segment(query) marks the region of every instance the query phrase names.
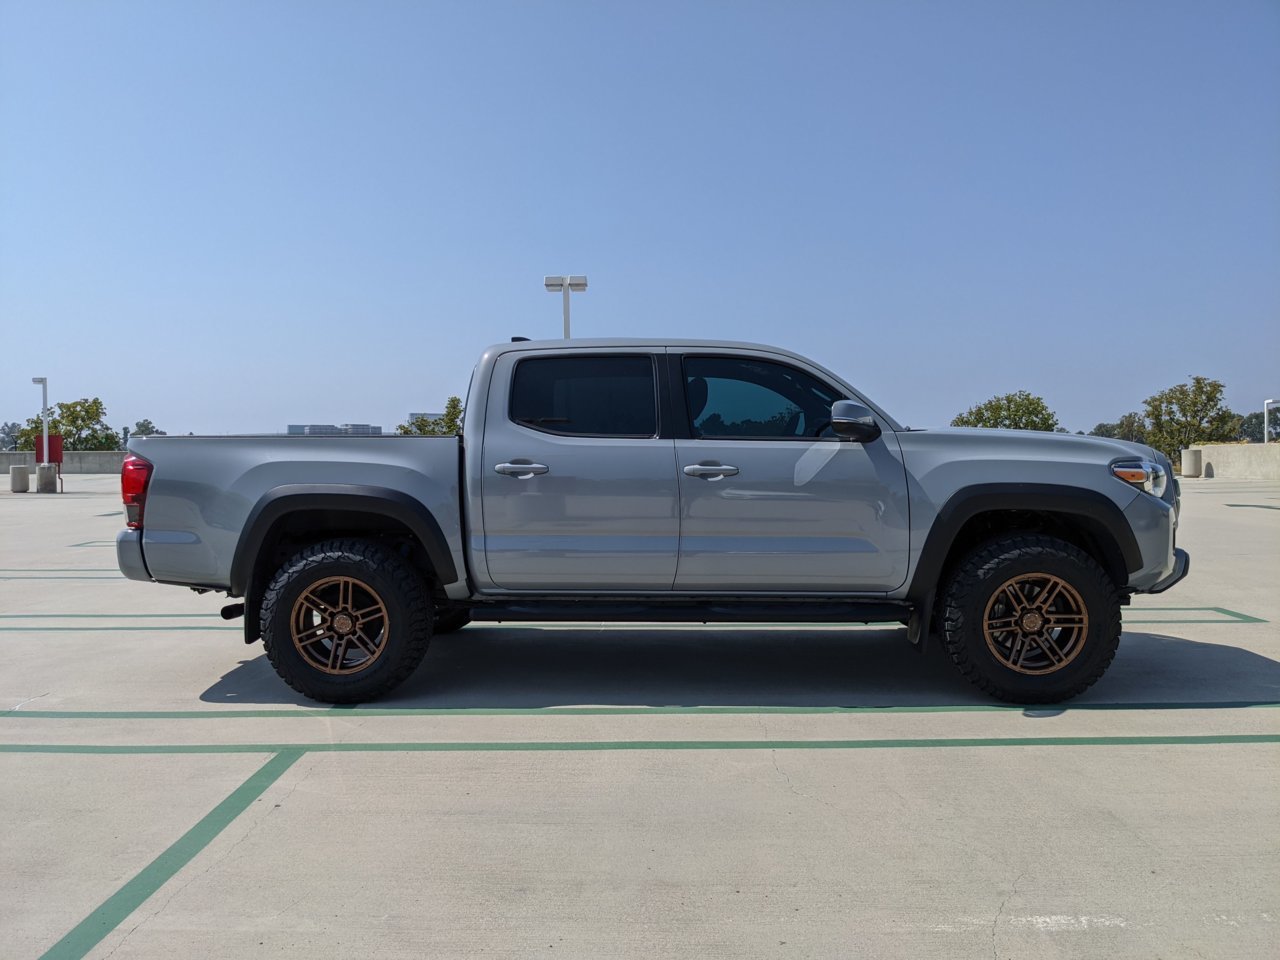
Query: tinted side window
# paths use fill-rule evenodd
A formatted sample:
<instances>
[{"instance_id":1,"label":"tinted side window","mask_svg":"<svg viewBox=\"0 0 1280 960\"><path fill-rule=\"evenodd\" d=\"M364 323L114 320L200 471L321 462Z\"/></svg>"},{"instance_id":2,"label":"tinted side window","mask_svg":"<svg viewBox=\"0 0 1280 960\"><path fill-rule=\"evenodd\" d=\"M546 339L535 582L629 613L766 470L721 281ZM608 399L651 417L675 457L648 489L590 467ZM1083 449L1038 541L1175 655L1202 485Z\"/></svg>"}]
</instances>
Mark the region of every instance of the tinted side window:
<instances>
[{"instance_id":1,"label":"tinted side window","mask_svg":"<svg viewBox=\"0 0 1280 960\"><path fill-rule=\"evenodd\" d=\"M748 358L685 357L684 371L691 435L696 438L773 439L802 438L829 434L830 409L833 402L845 397L831 387L808 374L784 364Z\"/></svg>"},{"instance_id":2,"label":"tinted side window","mask_svg":"<svg viewBox=\"0 0 1280 960\"><path fill-rule=\"evenodd\" d=\"M510 408L511 419L522 425L546 432L569 435L627 437L651 437L657 434L657 410L654 366L650 356L633 355L606 357L556 357L523 359L516 365L513 381Z\"/></svg>"}]
</instances>

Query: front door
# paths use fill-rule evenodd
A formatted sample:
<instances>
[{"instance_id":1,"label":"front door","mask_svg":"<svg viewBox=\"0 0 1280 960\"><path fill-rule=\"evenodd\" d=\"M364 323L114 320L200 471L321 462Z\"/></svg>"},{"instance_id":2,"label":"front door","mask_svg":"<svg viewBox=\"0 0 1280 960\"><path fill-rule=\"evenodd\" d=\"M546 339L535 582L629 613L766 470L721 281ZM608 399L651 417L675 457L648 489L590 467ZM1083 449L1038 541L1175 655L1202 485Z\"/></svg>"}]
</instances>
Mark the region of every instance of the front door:
<instances>
[{"instance_id":1,"label":"front door","mask_svg":"<svg viewBox=\"0 0 1280 960\"><path fill-rule=\"evenodd\" d=\"M685 355L682 360L685 422L677 432L676 447L681 504L680 553L675 586L677 591L786 592L881 592L898 588L906 579L909 541L906 474L896 437L890 429L868 445L837 438L829 429L831 403L848 398L843 390L799 367L742 353L716 356Z\"/></svg>"},{"instance_id":2,"label":"front door","mask_svg":"<svg viewBox=\"0 0 1280 960\"><path fill-rule=\"evenodd\" d=\"M670 590L675 575L679 528L673 439L659 439L657 358L649 350L637 349L628 352L507 354L499 359L493 378L495 384L511 383L510 395L490 396L485 419L482 492L483 546L489 579L495 587L514 590L599 591Z\"/></svg>"}]
</instances>

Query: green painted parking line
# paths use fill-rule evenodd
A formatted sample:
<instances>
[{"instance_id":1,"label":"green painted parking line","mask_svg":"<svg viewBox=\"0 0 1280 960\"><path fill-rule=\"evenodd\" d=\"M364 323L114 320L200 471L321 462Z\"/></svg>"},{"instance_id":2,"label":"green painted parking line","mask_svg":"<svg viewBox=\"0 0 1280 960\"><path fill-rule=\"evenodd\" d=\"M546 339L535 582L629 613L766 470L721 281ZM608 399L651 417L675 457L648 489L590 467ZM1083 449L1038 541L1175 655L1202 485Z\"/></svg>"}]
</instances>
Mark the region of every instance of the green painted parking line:
<instances>
[{"instance_id":1,"label":"green painted parking line","mask_svg":"<svg viewBox=\"0 0 1280 960\"><path fill-rule=\"evenodd\" d=\"M1224 608L1216 607L1211 607L1206 609L1208 609L1222 614L1242 623L1260 624L1269 622L1267 620Z\"/></svg>"},{"instance_id":2,"label":"green painted parking line","mask_svg":"<svg viewBox=\"0 0 1280 960\"><path fill-rule=\"evenodd\" d=\"M205 625L161 626L147 625L120 626L0 626L0 632L19 632L23 633L46 632L69 632L82 633L105 632L151 632L164 631L175 632L198 631L234 631L243 633L243 626Z\"/></svg>"},{"instance_id":3,"label":"green painted parking line","mask_svg":"<svg viewBox=\"0 0 1280 960\"><path fill-rule=\"evenodd\" d=\"M1231 611L1225 607L1141 607L1134 610L1135 613L1150 613L1160 611L1175 613L1194 613L1199 612L1219 614L1227 620L1204 620L1204 618L1155 618L1155 620L1132 620L1128 617L1123 618L1125 623L1268 623L1260 617L1252 617L1247 613Z\"/></svg>"},{"instance_id":4,"label":"green painted parking line","mask_svg":"<svg viewBox=\"0 0 1280 960\"><path fill-rule=\"evenodd\" d=\"M301 752L285 750L277 753L194 826L43 954L39 960L80 960L207 846L237 817L300 758Z\"/></svg>"},{"instance_id":5,"label":"green painted parking line","mask_svg":"<svg viewBox=\"0 0 1280 960\"><path fill-rule=\"evenodd\" d=\"M487 707L340 707L203 710L138 710L134 711L20 710L0 711L0 719L73 720L193 720L321 718L328 721L336 717L366 717L579 716L715 715L836 715L959 713L1019 713L1093 711L1184 710L1212 710L1280 707L1280 701L1230 701L1122 703L1085 703L1066 705L1014 705L992 704L853 706L770 706L748 705L718 706L567 706L491 708Z\"/></svg>"},{"instance_id":6,"label":"green painted parking line","mask_svg":"<svg viewBox=\"0 0 1280 960\"><path fill-rule=\"evenodd\" d=\"M0 581L61 581L118 580L125 579L121 573L114 577L108 576L72 576L68 575L42 576L0 575Z\"/></svg>"},{"instance_id":7,"label":"green painted parking line","mask_svg":"<svg viewBox=\"0 0 1280 960\"><path fill-rule=\"evenodd\" d=\"M1214 624L1237 623L1256 624L1269 622L1268 620L1220 607L1156 607L1145 606L1132 609L1136 613L1163 612L1174 612L1187 613L1204 612L1215 613L1228 619L1182 618L1156 618L1152 619L1123 617L1123 622L1130 624L1138 623L1149 624L1200 623Z\"/></svg>"},{"instance_id":8,"label":"green painted parking line","mask_svg":"<svg viewBox=\"0 0 1280 960\"><path fill-rule=\"evenodd\" d=\"M286 744L196 744L182 745L0 744L0 753L37 754L110 755L290 753L479 752L602 752L631 751L796 750L929 749L1007 747L1201 745L1280 743L1280 734L1225 734L1217 735L1085 736L986 738L912 738L841 740L633 740L609 741L459 741L294 743Z\"/></svg>"},{"instance_id":9,"label":"green painted parking line","mask_svg":"<svg viewBox=\"0 0 1280 960\"><path fill-rule=\"evenodd\" d=\"M1186 618L1146 619L1134 619L1124 618L1123 623L1127 625L1179 625L1192 624L1223 625L1241 622L1228 619Z\"/></svg>"},{"instance_id":10,"label":"green painted parking line","mask_svg":"<svg viewBox=\"0 0 1280 960\"><path fill-rule=\"evenodd\" d=\"M221 613L0 613L0 620L142 620L146 618L150 620L221 620Z\"/></svg>"}]
</instances>

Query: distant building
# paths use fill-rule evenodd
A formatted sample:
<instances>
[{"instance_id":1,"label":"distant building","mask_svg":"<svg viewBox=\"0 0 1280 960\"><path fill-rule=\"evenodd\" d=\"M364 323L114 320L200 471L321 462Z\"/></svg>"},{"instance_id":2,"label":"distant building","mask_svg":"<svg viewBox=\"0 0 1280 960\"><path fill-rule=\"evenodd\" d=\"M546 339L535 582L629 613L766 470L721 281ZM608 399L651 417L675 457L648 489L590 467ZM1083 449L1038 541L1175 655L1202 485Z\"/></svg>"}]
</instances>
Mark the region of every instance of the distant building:
<instances>
[{"instance_id":1,"label":"distant building","mask_svg":"<svg viewBox=\"0 0 1280 960\"><path fill-rule=\"evenodd\" d=\"M341 424L338 429L344 435L374 436L378 436L382 434L382 427L377 425L365 424Z\"/></svg>"},{"instance_id":2,"label":"distant building","mask_svg":"<svg viewBox=\"0 0 1280 960\"><path fill-rule=\"evenodd\" d=\"M444 416L443 412L433 412L429 413L415 412L411 412L408 416L408 422L412 422L415 419L421 417L429 420L438 419Z\"/></svg>"},{"instance_id":3,"label":"distant building","mask_svg":"<svg viewBox=\"0 0 1280 960\"><path fill-rule=\"evenodd\" d=\"M288 424L287 429L287 435L294 436L378 436L382 435L382 426L367 424L343 424L339 425L325 424Z\"/></svg>"}]
</instances>

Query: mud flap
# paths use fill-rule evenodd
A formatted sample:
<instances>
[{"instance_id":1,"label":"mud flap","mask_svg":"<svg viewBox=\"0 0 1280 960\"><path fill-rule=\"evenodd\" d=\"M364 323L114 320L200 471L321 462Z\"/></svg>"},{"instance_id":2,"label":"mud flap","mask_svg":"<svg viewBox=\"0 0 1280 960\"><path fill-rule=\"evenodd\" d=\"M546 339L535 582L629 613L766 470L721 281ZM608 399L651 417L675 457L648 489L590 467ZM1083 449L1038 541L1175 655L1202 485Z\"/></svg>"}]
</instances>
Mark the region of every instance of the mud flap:
<instances>
[{"instance_id":1,"label":"mud flap","mask_svg":"<svg viewBox=\"0 0 1280 960\"><path fill-rule=\"evenodd\" d=\"M914 605L908 620L907 627L908 640L918 653L924 653L927 646L927 642L931 626L931 616L935 599L935 591L930 591L921 602Z\"/></svg>"}]
</instances>

